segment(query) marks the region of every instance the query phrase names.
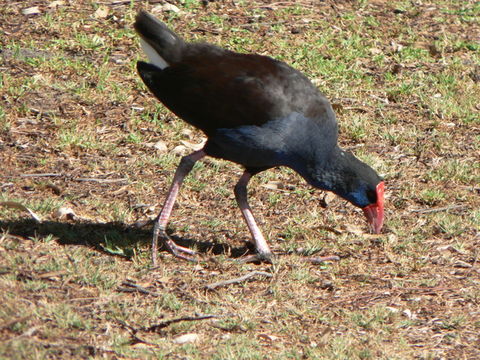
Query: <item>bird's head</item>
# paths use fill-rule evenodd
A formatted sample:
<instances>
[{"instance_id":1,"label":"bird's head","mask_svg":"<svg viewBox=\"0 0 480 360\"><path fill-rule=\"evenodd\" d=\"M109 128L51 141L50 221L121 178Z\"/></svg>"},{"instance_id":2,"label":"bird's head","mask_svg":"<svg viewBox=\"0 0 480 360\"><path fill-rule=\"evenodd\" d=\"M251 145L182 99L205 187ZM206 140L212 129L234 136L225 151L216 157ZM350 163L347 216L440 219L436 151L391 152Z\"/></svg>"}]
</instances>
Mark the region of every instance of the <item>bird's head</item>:
<instances>
[{"instance_id":1,"label":"bird's head","mask_svg":"<svg viewBox=\"0 0 480 360\"><path fill-rule=\"evenodd\" d=\"M384 220L384 191L385 185L383 180L371 167L357 159L353 154L342 151L347 167L343 169L343 181L340 183L341 185L336 192L354 205L362 209L366 217L372 231L377 234L381 232Z\"/></svg>"},{"instance_id":2,"label":"bird's head","mask_svg":"<svg viewBox=\"0 0 480 360\"><path fill-rule=\"evenodd\" d=\"M341 196L356 206L362 209L366 217L372 232L379 234L382 228L384 220L384 181L380 181L376 183L364 183L358 186L348 193L336 192Z\"/></svg>"},{"instance_id":3,"label":"bird's head","mask_svg":"<svg viewBox=\"0 0 480 360\"><path fill-rule=\"evenodd\" d=\"M376 185L375 190L368 190L367 197L371 198L371 202L369 205L362 207L362 209L368 221L373 232L377 234L381 232L384 220L384 181L381 181Z\"/></svg>"},{"instance_id":4,"label":"bird's head","mask_svg":"<svg viewBox=\"0 0 480 360\"><path fill-rule=\"evenodd\" d=\"M384 181L371 167L358 159L352 154L337 148L329 158L328 164L316 168L313 185L326 190L330 190L363 210L372 231L377 234L381 231L384 220Z\"/></svg>"}]
</instances>

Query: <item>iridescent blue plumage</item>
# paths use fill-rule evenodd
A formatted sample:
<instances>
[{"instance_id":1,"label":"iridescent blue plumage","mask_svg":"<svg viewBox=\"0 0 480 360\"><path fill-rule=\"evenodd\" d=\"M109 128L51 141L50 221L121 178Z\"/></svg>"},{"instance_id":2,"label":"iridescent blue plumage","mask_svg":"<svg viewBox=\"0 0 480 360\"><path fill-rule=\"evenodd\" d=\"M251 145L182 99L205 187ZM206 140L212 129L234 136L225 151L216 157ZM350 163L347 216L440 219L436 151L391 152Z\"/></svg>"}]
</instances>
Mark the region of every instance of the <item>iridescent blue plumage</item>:
<instances>
[{"instance_id":1,"label":"iridescent blue plumage","mask_svg":"<svg viewBox=\"0 0 480 360\"><path fill-rule=\"evenodd\" d=\"M187 43L158 20L143 11L136 18L135 28L144 42L143 46L150 58L151 63L138 62L137 69L145 84L162 103L182 119L204 132L208 139L203 151L194 155L193 161L207 155L232 161L244 166L246 171L236 188L237 199L259 253L269 257L270 251L253 219L246 198L246 185L251 176L261 171L278 166L287 166L299 173L309 184L323 190L332 191L357 206L369 210L367 216L375 231L379 233L383 220L383 193L378 190L382 180L375 171L352 155L340 149L337 144L338 128L333 110L329 102L309 80L306 76L284 63L268 57L254 54L239 54L210 44L200 43ZM179 186L189 169L188 165L181 165L179 180L174 186Z\"/></svg>"}]
</instances>

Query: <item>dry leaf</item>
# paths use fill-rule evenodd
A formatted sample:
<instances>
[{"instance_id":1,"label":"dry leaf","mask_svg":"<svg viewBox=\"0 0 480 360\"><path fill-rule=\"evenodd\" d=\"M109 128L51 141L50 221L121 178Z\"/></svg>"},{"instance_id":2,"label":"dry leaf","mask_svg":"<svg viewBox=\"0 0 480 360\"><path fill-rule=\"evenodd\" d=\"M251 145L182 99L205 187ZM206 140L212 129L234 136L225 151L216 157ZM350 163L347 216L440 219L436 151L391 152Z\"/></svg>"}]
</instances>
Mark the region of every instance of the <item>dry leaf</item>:
<instances>
[{"instance_id":1,"label":"dry leaf","mask_svg":"<svg viewBox=\"0 0 480 360\"><path fill-rule=\"evenodd\" d=\"M400 310L396 308L392 307L386 307L386 311L387 310L393 313L398 313Z\"/></svg>"},{"instance_id":2,"label":"dry leaf","mask_svg":"<svg viewBox=\"0 0 480 360\"><path fill-rule=\"evenodd\" d=\"M428 47L429 53L434 57L441 55L441 51L437 48L435 44L429 44Z\"/></svg>"},{"instance_id":3,"label":"dry leaf","mask_svg":"<svg viewBox=\"0 0 480 360\"><path fill-rule=\"evenodd\" d=\"M195 343L195 342L199 341L200 338L198 334L193 333L189 333L176 337L178 338L173 339L173 342L177 344Z\"/></svg>"},{"instance_id":4,"label":"dry leaf","mask_svg":"<svg viewBox=\"0 0 480 360\"><path fill-rule=\"evenodd\" d=\"M367 239L379 239L383 237L385 235L381 234L367 233L365 233L361 235L364 237L362 238Z\"/></svg>"},{"instance_id":5,"label":"dry leaf","mask_svg":"<svg viewBox=\"0 0 480 360\"><path fill-rule=\"evenodd\" d=\"M392 40L390 44L391 44L392 50L397 53L401 52L402 51L404 47L403 45L396 42Z\"/></svg>"},{"instance_id":6,"label":"dry leaf","mask_svg":"<svg viewBox=\"0 0 480 360\"><path fill-rule=\"evenodd\" d=\"M176 6L172 4L168 3L160 5L159 5L152 8L151 11L152 13L165 12L172 12L179 13L180 11L180 9Z\"/></svg>"},{"instance_id":7,"label":"dry leaf","mask_svg":"<svg viewBox=\"0 0 480 360\"><path fill-rule=\"evenodd\" d=\"M329 336L333 334L333 329L330 327L325 327L319 334L319 338L322 339L328 338Z\"/></svg>"},{"instance_id":8,"label":"dry leaf","mask_svg":"<svg viewBox=\"0 0 480 360\"><path fill-rule=\"evenodd\" d=\"M68 274L69 273L65 270L60 270L58 271L54 271L48 272L41 274L37 275L38 278L43 279L47 279L55 281L57 281L59 280L61 276Z\"/></svg>"},{"instance_id":9,"label":"dry leaf","mask_svg":"<svg viewBox=\"0 0 480 360\"><path fill-rule=\"evenodd\" d=\"M109 12L109 8L105 6L101 6L94 12L93 16L98 19L103 19L107 17Z\"/></svg>"},{"instance_id":10,"label":"dry leaf","mask_svg":"<svg viewBox=\"0 0 480 360\"><path fill-rule=\"evenodd\" d=\"M398 63L394 65L392 69L392 73L394 74L398 74L404 69L404 65L400 64L399 65Z\"/></svg>"},{"instance_id":11,"label":"dry leaf","mask_svg":"<svg viewBox=\"0 0 480 360\"><path fill-rule=\"evenodd\" d=\"M186 128L181 131L181 135L188 137L190 137L192 135L193 131L190 129Z\"/></svg>"},{"instance_id":12,"label":"dry leaf","mask_svg":"<svg viewBox=\"0 0 480 360\"><path fill-rule=\"evenodd\" d=\"M111 192L112 195L118 195L124 192L128 191L128 189L129 185L127 184L116 190Z\"/></svg>"},{"instance_id":13,"label":"dry leaf","mask_svg":"<svg viewBox=\"0 0 480 360\"><path fill-rule=\"evenodd\" d=\"M454 267L459 268L470 268L473 266L470 264L463 261L459 260L455 262Z\"/></svg>"},{"instance_id":14,"label":"dry leaf","mask_svg":"<svg viewBox=\"0 0 480 360\"><path fill-rule=\"evenodd\" d=\"M159 141L155 143L148 142L150 143L145 143L145 146L149 148L153 148L157 150L160 153L164 153L168 151L168 149L167 144L163 141L159 140L161 141Z\"/></svg>"},{"instance_id":15,"label":"dry leaf","mask_svg":"<svg viewBox=\"0 0 480 360\"><path fill-rule=\"evenodd\" d=\"M180 141L184 146L191 149L195 151L199 150L203 148L206 141L206 139L205 138L202 142L197 144L193 143L183 140Z\"/></svg>"},{"instance_id":16,"label":"dry leaf","mask_svg":"<svg viewBox=\"0 0 480 360\"><path fill-rule=\"evenodd\" d=\"M277 340L280 338L278 337L273 335L265 334L259 334L258 337L262 339L267 340L272 342Z\"/></svg>"},{"instance_id":17,"label":"dry leaf","mask_svg":"<svg viewBox=\"0 0 480 360\"><path fill-rule=\"evenodd\" d=\"M416 317L417 316L410 311L412 310L406 309L402 311L402 314L406 317L410 319L415 319Z\"/></svg>"},{"instance_id":18,"label":"dry leaf","mask_svg":"<svg viewBox=\"0 0 480 360\"><path fill-rule=\"evenodd\" d=\"M331 103L332 107L336 112L340 112L344 110L344 108L342 104L340 103Z\"/></svg>"},{"instance_id":19,"label":"dry leaf","mask_svg":"<svg viewBox=\"0 0 480 360\"><path fill-rule=\"evenodd\" d=\"M137 286L138 285L144 288L147 288L153 285L153 282L151 281L143 281L141 282L137 282Z\"/></svg>"},{"instance_id":20,"label":"dry leaf","mask_svg":"<svg viewBox=\"0 0 480 360\"><path fill-rule=\"evenodd\" d=\"M174 154L179 155L185 155L187 151L187 148L183 145L177 145L172 151Z\"/></svg>"},{"instance_id":21,"label":"dry leaf","mask_svg":"<svg viewBox=\"0 0 480 360\"><path fill-rule=\"evenodd\" d=\"M45 185L45 188L51 189L55 195L60 195L62 193L62 189L58 186L54 184L50 183L49 183Z\"/></svg>"},{"instance_id":22,"label":"dry leaf","mask_svg":"<svg viewBox=\"0 0 480 360\"><path fill-rule=\"evenodd\" d=\"M350 224L346 224L345 226L345 230L350 233L357 235L363 235L364 233L363 229L361 227L354 225Z\"/></svg>"},{"instance_id":23,"label":"dry leaf","mask_svg":"<svg viewBox=\"0 0 480 360\"><path fill-rule=\"evenodd\" d=\"M331 205L331 204L336 198L335 194L334 194L330 192L326 192L321 201L320 205L325 208L326 208Z\"/></svg>"},{"instance_id":24,"label":"dry leaf","mask_svg":"<svg viewBox=\"0 0 480 360\"><path fill-rule=\"evenodd\" d=\"M163 153L168 151L168 148L165 142L163 141L157 141L153 146L158 152Z\"/></svg>"},{"instance_id":25,"label":"dry leaf","mask_svg":"<svg viewBox=\"0 0 480 360\"><path fill-rule=\"evenodd\" d=\"M277 181L270 181L266 184L260 185L263 187L272 190L278 190L282 186L281 182Z\"/></svg>"},{"instance_id":26,"label":"dry leaf","mask_svg":"<svg viewBox=\"0 0 480 360\"><path fill-rule=\"evenodd\" d=\"M65 2L61 0L55 0L57 1L53 1L47 6L50 8L52 8L60 6L65 4Z\"/></svg>"},{"instance_id":27,"label":"dry leaf","mask_svg":"<svg viewBox=\"0 0 480 360\"><path fill-rule=\"evenodd\" d=\"M370 54L374 55L378 55L383 53L384 52L380 49L376 48L372 47L374 48L370 48L369 50Z\"/></svg>"},{"instance_id":28,"label":"dry leaf","mask_svg":"<svg viewBox=\"0 0 480 360\"><path fill-rule=\"evenodd\" d=\"M151 343L142 342L138 342L134 344L133 343L132 347L140 349L148 349L154 347L158 347L158 345Z\"/></svg>"},{"instance_id":29,"label":"dry leaf","mask_svg":"<svg viewBox=\"0 0 480 360\"><path fill-rule=\"evenodd\" d=\"M69 220L73 220L76 216L76 215L72 209L67 207L61 207L55 212L54 217L58 219L62 219L64 218Z\"/></svg>"},{"instance_id":30,"label":"dry leaf","mask_svg":"<svg viewBox=\"0 0 480 360\"><path fill-rule=\"evenodd\" d=\"M27 16L32 15L37 15L41 13L41 12L38 6L35 6L33 7L22 9L22 14Z\"/></svg>"}]
</instances>

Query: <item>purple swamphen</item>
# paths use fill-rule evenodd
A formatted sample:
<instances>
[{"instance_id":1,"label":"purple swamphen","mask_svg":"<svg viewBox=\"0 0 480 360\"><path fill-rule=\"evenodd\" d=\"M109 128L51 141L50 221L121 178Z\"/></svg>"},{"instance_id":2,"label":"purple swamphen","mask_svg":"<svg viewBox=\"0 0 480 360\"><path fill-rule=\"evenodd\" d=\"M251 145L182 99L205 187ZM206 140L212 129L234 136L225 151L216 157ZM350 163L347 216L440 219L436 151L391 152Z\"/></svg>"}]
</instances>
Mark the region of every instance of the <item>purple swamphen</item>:
<instances>
[{"instance_id":1,"label":"purple swamphen","mask_svg":"<svg viewBox=\"0 0 480 360\"><path fill-rule=\"evenodd\" d=\"M243 166L245 170L234 189L235 197L250 231L258 259L270 260L272 253L255 220L247 200L247 184L253 175L273 167L286 166L296 171L313 187L333 192L363 210L372 230L376 233L380 233L384 219L384 182L373 169L337 145L338 129L336 118L329 102L307 77L283 62L268 57L255 54L241 54L206 43L188 43L147 12L140 11L133 26L140 37L141 46L149 58L149 62L138 61L137 68L143 81L153 94L169 109L183 120L204 132L208 139L203 149L183 157L177 169L163 209L155 221L152 248L154 265L156 265L157 245L159 237L168 251L180 258L193 260L194 250L175 244L166 233L166 227L177 195L183 180L197 161L206 156L230 160Z\"/></svg>"}]
</instances>

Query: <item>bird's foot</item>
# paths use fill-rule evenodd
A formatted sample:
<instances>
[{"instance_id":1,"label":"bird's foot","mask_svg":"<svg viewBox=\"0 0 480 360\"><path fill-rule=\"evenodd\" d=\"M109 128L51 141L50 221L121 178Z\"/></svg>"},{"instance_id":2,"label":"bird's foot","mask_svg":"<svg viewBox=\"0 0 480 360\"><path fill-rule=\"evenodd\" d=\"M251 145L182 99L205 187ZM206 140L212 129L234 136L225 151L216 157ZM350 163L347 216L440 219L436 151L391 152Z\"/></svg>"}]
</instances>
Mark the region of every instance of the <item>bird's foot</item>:
<instances>
[{"instance_id":1,"label":"bird's foot","mask_svg":"<svg viewBox=\"0 0 480 360\"><path fill-rule=\"evenodd\" d=\"M274 259L274 255L270 252L271 253L259 253L251 255L245 256L238 260L239 263L266 263L273 264Z\"/></svg>"},{"instance_id":2,"label":"bird's foot","mask_svg":"<svg viewBox=\"0 0 480 360\"><path fill-rule=\"evenodd\" d=\"M157 238L155 238L155 233L153 243L154 245L152 249L152 255L153 267L157 266L157 251L156 244L159 238L166 250L176 257L185 260L192 262L197 262L197 260L191 256L197 255L197 252L193 250L176 244L168 235L165 230L160 230L158 233Z\"/></svg>"}]
</instances>

